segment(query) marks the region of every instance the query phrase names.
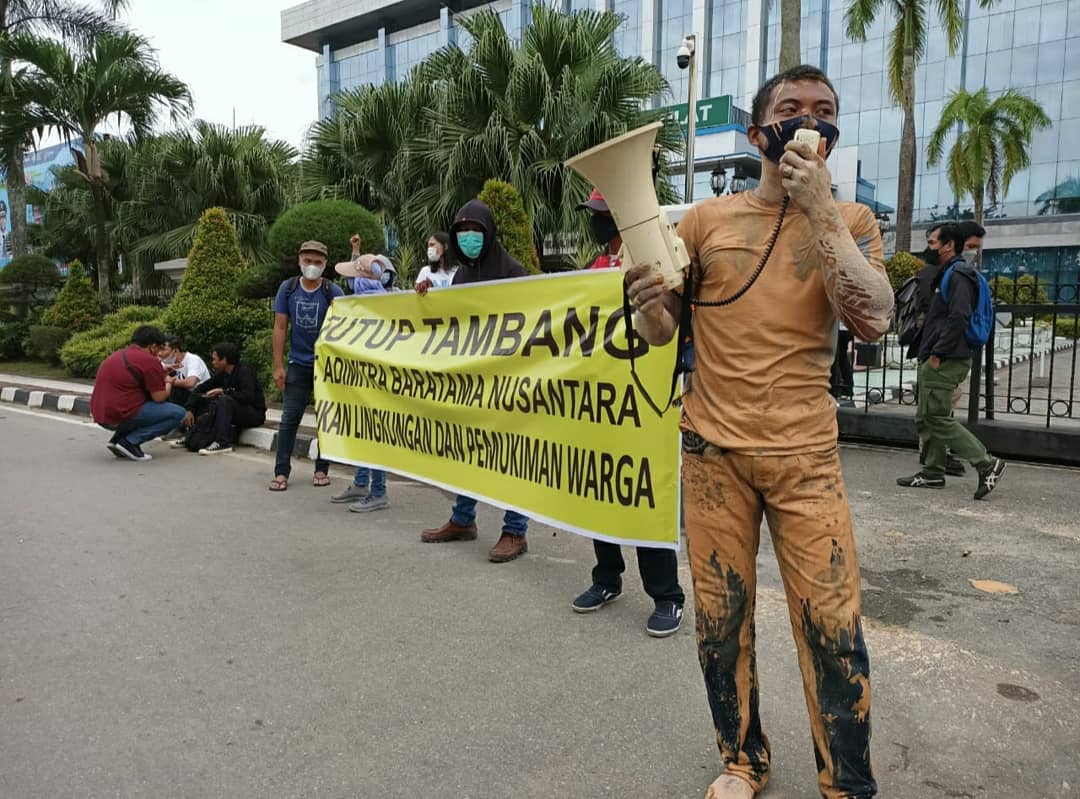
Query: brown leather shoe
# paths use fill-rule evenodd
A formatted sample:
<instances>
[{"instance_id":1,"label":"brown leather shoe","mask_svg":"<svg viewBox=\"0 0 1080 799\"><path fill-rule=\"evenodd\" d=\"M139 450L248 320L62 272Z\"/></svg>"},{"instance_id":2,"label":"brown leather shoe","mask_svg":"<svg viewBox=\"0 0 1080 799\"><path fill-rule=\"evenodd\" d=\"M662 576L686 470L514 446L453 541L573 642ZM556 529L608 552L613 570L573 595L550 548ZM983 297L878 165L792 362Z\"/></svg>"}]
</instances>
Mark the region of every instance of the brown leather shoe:
<instances>
[{"instance_id":1,"label":"brown leather shoe","mask_svg":"<svg viewBox=\"0 0 1080 799\"><path fill-rule=\"evenodd\" d=\"M498 542L489 551L489 561L499 563L512 561L529 550L525 536L516 536L503 532Z\"/></svg>"},{"instance_id":2,"label":"brown leather shoe","mask_svg":"<svg viewBox=\"0 0 1080 799\"><path fill-rule=\"evenodd\" d=\"M473 540L477 538L477 529L475 524L465 526L461 526L449 521L440 528L422 530L421 541L427 543L442 543L461 540Z\"/></svg>"}]
</instances>

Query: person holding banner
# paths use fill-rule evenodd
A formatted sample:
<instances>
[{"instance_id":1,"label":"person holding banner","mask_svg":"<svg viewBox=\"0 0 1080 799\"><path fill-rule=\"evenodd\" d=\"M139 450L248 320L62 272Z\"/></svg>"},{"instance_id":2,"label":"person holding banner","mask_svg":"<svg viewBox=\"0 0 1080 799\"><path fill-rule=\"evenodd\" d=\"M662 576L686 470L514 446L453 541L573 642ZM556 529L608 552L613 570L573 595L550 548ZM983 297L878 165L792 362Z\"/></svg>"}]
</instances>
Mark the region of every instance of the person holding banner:
<instances>
[{"instance_id":1,"label":"person holding banner","mask_svg":"<svg viewBox=\"0 0 1080 799\"><path fill-rule=\"evenodd\" d=\"M864 205L834 201L826 158L837 140L838 95L823 72L804 64L774 77L763 85L753 101L749 139L761 150L762 176L757 189L701 202L689 210L677 228L692 261L680 296L668 291L645 264L626 275L638 333L653 345L670 341L691 301L696 367L683 400L683 490L688 552L695 589L698 652L725 772L708 788L707 799L750 799L765 787L770 771L770 746L759 719L754 617L760 521L767 519L785 588L814 742L820 794L828 799L866 799L878 793L870 762L870 666L861 623L860 573L837 445L836 410L828 389L834 330L839 318L858 339L872 342L889 329L894 297L883 267L881 237L872 212Z\"/></svg>"},{"instance_id":2,"label":"person holding banner","mask_svg":"<svg viewBox=\"0 0 1080 799\"><path fill-rule=\"evenodd\" d=\"M459 210L451 230L450 245L452 255L460 265L453 279L453 286L523 277L527 275L525 268L508 254L498 240L496 224L490 208L478 200L471 200ZM423 530L420 539L426 543L440 543L463 540L473 540L477 538L476 515L477 500L466 496L458 495L449 520L442 527ZM512 561L528 551L526 539L528 518L518 512L505 510L501 537L488 553L490 561L499 563Z\"/></svg>"},{"instance_id":3,"label":"person holding banner","mask_svg":"<svg viewBox=\"0 0 1080 799\"><path fill-rule=\"evenodd\" d=\"M655 607L646 624L646 632L653 637L667 637L677 632L681 626L685 596L679 583L677 555L674 550L649 547L636 547L636 553L639 572L645 591L655 603ZM596 563L592 571L592 585L572 601L572 609L578 613L594 613L622 596L622 575L626 567L619 545L593 538ZM594 188L588 199L578 207L590 211L590 230L593 240L604 249L591 264L589 269L621 268L620 251L622 240L607 203L600 192Z\"/></svg>"},{"instance_id":4,"label":"person holding banner","mask_svg":"<svg viewBox=\"0 0 1080 799\"><path fill-rule=\"evenodd\" d=\"M421 268L416 278L415 287L416 292L422 294L432 288L442 288L449 287L452 283L457 271L457 266L453 262L450 247L450 238L447 233L440 231L433 234L427 241L427 264Z\"/></svg>"}]
</instances>

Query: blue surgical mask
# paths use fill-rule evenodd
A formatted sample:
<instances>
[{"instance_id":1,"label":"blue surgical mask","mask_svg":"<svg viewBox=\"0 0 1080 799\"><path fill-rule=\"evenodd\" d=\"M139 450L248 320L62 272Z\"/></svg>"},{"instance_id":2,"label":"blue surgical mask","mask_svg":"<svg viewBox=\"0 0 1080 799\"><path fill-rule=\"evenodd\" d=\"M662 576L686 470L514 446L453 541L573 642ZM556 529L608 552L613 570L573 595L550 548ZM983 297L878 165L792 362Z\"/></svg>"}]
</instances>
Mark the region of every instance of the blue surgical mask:
<instances>
[{"instance_id":1,"label":"blue surgical mask","mask_svg":"<svg viewBox=\"0 0 1080 799\"><path fill-rule=\"evenodd\" d=\"M456 233L456 238L459 248L465 257L471 260L477 259L480 255L484 246L484 233L477 231L462 231Z\"/></svg>"},{"instance_id":2,"label":"blue surgical mask","mask_svg":"<svg viewBox=\"0 0 1080 799\"><path fill-rule=\"evenodd\" d=\"M763 125L759 128L768 140L768 144L763 152L764 156L775 163L779 162L785 151L786 144L794 139L795 133L800 128L807 127L818 130L825 142L825 157L827 158L838 140L839 130L834 126L818 118L810 116L800 116L770 124Z\"/></svg>"}]
</instances>

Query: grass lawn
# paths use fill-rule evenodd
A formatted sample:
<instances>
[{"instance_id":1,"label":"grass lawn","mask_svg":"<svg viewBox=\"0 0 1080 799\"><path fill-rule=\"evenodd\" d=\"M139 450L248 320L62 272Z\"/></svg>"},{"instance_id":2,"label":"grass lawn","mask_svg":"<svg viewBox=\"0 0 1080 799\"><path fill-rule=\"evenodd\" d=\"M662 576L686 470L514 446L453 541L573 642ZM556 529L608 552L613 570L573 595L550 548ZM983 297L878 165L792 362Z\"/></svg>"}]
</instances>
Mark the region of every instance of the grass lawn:
<instances>
[{"instance_id":1,"label":"grass lawn","mask_svg":"<svg viewBox=\"0 0 1080 799\"><path fill-rule=\"evenodd\" d=\"M81 383L92 385L93 381L85 379L71 377L63 367L55 366L47 362L27 360L11 361L0 360L0 373Z\"/></svg>"}]
</instances>

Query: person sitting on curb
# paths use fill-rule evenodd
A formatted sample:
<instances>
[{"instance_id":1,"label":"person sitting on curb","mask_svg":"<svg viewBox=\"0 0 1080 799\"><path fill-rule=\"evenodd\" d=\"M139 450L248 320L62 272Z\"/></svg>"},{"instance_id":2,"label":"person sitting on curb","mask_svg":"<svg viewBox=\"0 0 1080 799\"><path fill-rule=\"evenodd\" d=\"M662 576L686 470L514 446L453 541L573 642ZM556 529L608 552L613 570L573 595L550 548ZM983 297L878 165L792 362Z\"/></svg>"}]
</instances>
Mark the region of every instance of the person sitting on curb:
<instances>
[{"instance_id":1,"label":"person sitting on curb","mask_svg":"<svg viewBox=\"0 0 1080 799\"><path fill-rule=\"evenodd\" d=\"M272 343L275 385L283 392L281 421L278 429L274 477L268 489L278 493L287 490L291 467L291 459L298 429L314 388L315 346L322 324L334 298L345 295L341 288L322 276L327 262L328 250L322 242L308 240L299 248L298 263L301 274L285 281L280 285L274 302L275 320ZM317 487L330 486L329 462L319 457L316 461L312 484ZM288 369L284 366L284 349L287 330L290 334Z\"/></svg>"},{"instance_id":2,"label":"person sitting on curb","mask_svg":"<svg viewBox=\"0 0 1080 799\"><path fill-rule=\"evenodd\" d=\"M391 272L389 259L382 255L360 254L361 237L357 234L350 239L353 251L352 260L335 264L335 271L350 281L354 295L384 294L388 290L384 287L383 278ZM349 510L358 513L375 511L389 507L389 501L386 495L386 472L379 469L357 466L353 481L345 490L331 498L331 502L340 504L349 503Z\"/></svg>"},{"instance_id":3,"label":"person sitting on curb","mask_svg":"<svg viewBox=\"0 0 1080 799\"><path fill-rule=\"evenodd\" d=\"M454 286L527 276L525 268L508 254L499 242L494 218L488 206L478 200L471 200L459 211L451 230L451 249L456 260L461 266L456 273L453 282ZM475 523L477 499L459 494L449 521L439 528L422 530L421 539L425 544L477 539L477 528ZM511 561L528 551L526 539L528 517L511 510L505 510L502 533L498 541L488 554L490 561L499 563Z\"/></svg>"},{"instance_id":4,"label":"person sitting on curb","mask_svg":"<svg viewBox=\"0 0 1080 799\"><path fill-rule=\"evenodd\" d=\"M172 386L166 382L164 370L158 357L165 340L163 333L156 327L144 325L136 329L128 346L109 355L98 368L90 401L93 421L115 433L106 446L116 457L148 462L153 457L141 449L142 443L165 434L179 426L185 415L184 408L169 401Z\"/></svg>"},{"instance_id":5,"label":"person sitting on curb","mask_svg":"<svg viewBox=\"0 0 1080 799\"><path fill-rule=\"evenodd\" d=\"M266 408L262 387L255 370L246 364L240 363L239 346L230 342L221 342L213 346L211 356L212 365L215 371L213 377L196 388L190 401L184 420L184 427L192 427L199 412L209 412L212 403L214 417L212 442L198 451L199 455L223 454L232 451L233 427L241 429L261 426L265 422Z\"/></svg>"},{"instance_id":6,"label":"person sitting on curb","mask_svg":"<svg viewBox=\"0 0 1080 799\"><path fill-rule=\"evenodd\" d=\"M677 554L673 550L645 547L636 547L638 567L644 589L656 605L646 624L646 632L653 637L668 637L680 629L685 601L685 595L679 583ZM622 596L622 575L626 568L620 545L594 538L593 543L596 560L591 576L592 584L572 602L572 609L578 613L594 613ZM607 204L599 190L593 189L588 199L578 207L590 211L590 229L594 242L603 248L589 269L621 268L620 250L623 241Z\"/></svg>"},{"instance_id":7,"label":"person sitting on curb","mask_svg":"<svg viewBox=\"0 0 1080 799\"><path fill-rule=\"evenodd\" d=\"M166 382L172 385L170 399L178 405L186 405L194 389L205 381L209 380L211 376L204 360L197 354L185 351L183 341L179 336L168 335L164 346L161 350L160 359L166 372Z\"/></svg>"}]
</instances>

